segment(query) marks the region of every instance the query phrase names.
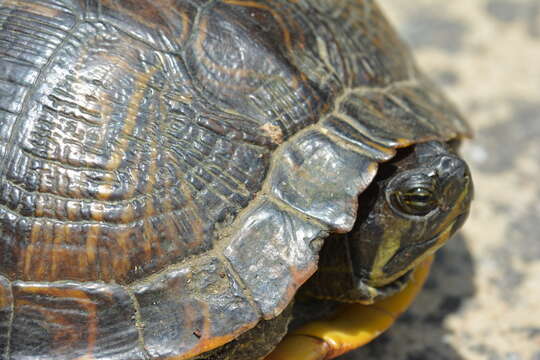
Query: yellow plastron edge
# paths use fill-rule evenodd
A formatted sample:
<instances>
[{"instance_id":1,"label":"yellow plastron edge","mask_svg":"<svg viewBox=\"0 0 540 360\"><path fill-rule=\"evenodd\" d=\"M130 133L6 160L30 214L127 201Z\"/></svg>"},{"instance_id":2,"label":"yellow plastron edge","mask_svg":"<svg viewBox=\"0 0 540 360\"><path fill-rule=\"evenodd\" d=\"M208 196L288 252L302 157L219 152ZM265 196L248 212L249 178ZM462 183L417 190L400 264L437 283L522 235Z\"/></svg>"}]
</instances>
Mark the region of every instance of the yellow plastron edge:
<instances>
[{"instance_id":1,"label":"yellow plastron edge","mask_svg":"<svg viewBox=\"0 0 540 360\"><path fill-rule=\"evenodd\" d=\"M265 360L325 360L332 359L349 351L367 344L389 328L404 311L409 307L416 296L422 288L424 283L427 278L433 258L430 257L416 268L411 280L405 289L399 293L372 305L351 304L342 306L338 312L331 319L311 322L288 334L273 352Z\"/></svg>"}]
</instances>

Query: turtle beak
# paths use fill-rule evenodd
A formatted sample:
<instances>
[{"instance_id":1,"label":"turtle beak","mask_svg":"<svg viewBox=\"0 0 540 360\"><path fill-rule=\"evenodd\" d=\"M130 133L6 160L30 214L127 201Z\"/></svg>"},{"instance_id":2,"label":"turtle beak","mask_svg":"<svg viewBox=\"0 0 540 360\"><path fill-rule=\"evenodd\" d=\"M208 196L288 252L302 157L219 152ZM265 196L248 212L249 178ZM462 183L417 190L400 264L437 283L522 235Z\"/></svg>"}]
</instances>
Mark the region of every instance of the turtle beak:
<instances>
[{"instance_id":1,"label":"turtle beak","mask_svg":"<svg viewBox=\"0 0 540 360\"><path fill-rule=\"evenodd\" d=\"M380 279L359 280L358 288L364 288L364 293L371 295L358 302L367 305L372 304L401 292L408 285L412 278L411 275L418 266L426 261L433 258L435 252L445 244L452 236L465 223L470 211L466 211L456 217L454 221L449 225L443 231L421 245L426 249L421 255L410 255L418 249L411 248L419 245L412 245L407 248L402 248L386 265L390 267L392 261L399 262L398 258L407 259L415 259L400 271L391 276Z\"/></svg>"},{"instance_id":2,"label":"turtle beak","mask_svg":"<svg viewBox=\"0 0 540 360\"><path fill-rule=\"evenodd\" d=\"M442 205L439 212L428 219L412 224L408 231L396 237L392 242L396 246L392 256L388 257L386 261L380 264L379 271L372 271L369 277L364 280L368 286L373 287L380 296L387 293L391 289L396 292L407 281L407 274L428 257L432 255L448 241L463 225L468 217L474 190L469 170L464 161L456 157L443 157L440 161L438 168L439 175L444 181L442 189L445 198L453 200L446 207ZM407 239L408 234L418 234L418 239L412 237ZM430 229L430 224L439 224Z\"/></svg>"}]
</instances>

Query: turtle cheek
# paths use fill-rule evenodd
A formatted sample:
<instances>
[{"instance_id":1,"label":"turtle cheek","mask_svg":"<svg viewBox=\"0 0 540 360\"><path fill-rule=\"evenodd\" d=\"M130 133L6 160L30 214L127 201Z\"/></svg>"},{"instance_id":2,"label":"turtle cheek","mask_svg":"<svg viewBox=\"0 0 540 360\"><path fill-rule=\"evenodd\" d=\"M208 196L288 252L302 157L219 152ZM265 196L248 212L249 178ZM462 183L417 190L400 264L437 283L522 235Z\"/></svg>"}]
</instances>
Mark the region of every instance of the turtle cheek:
<instances>
[{"instance_id":1,"label":"turtle cheek","mask_svg":"<svg viewBox=\"0 0 540 360\"><path fill-rule=\"evenodd\" d=\"M433 221L411 227L407 241L402 241L402 245L384 265L378 279L372 279L370 285L375 286L385 285L393 281L398 279L413 269L427 257L432 255L448 241L455 232L459 230L466 220L468 216L468 206L466 211L462 211L463 204L456 204L456 207L448 213L440 214L438 219L432 219ZM467 193L462 193L463 201L466 201ZM454 212L458 212L457 216Z\"/></svg>"},{"instance_id":2,"label":"turtle cheek","mask_svg":"<svg viewBox=\"0 0 540 360\"><path fill-rule=\"evenodd\" d=\"M393 277L385 269L388 262L392 260L401 249L408 238L411 230L411 224L409 220L396 217L389 217L381 216L380 219L382 222L376 225L379 230L377 238L371 238L372 250L369 254L370 258L365 258L362 265L363 269L363 281L370 286L377 287L383 286L393 281ZM359 241L359 247L362 247L362 241Z\"/></svg>"},{"instance_id":3,"label":"turtle cheek","mask_svg":"<svg viewBox=\"0 0 540 360\"><path fill-rule=\"evenodd\" d=\"M433 254L439 247L443 245L446 240L438 236L436 237L424 242L411 245L400 249L383 267L383 272L386 276L386 281L393 281L404 275L422 261L428 256ZM449 236L443 235L446 239Z\"/></svg>"},{"instance_id":4,"label":"turtle cheek","mask_svg":"<svg viewBox=\"0 0 540 360\"><path fill-rule=\"evenodd\" d=\"M389 215L384 217L385 223L380 225L386 229L380 239L380 243L366 282L369 286L378 287L385 286L400 278L425 258L431 254L447 240L448 236L441 236L452 223L447 223L443 224L445 216L443 213L435 212L426 217L405 218L398 216L393 216Z\"/></svg>"}]
</instances>

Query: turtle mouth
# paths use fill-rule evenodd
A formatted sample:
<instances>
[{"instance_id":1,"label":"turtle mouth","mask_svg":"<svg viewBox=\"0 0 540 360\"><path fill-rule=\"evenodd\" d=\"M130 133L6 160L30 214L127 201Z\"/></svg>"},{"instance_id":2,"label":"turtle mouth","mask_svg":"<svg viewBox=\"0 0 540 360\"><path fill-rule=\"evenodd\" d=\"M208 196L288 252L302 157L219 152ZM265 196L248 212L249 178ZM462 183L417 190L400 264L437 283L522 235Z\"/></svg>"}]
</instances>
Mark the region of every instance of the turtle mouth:
<instances>
[{"instance_id":1,"label":"turtle mouth","mask_svg":"<svg viewBox=\"0 0 540 360\"><path fill-rule=\"evenodd\" d=\"M395 294L400 292L406 287L410 280L414 271L414 267L406 272L401 276L387 284L382 286L373 286L363 283L360 286L364 288L364 292L371 295L367 298L360 301L358 301L362 304L369 305Z\"/></svg>"},{"instance_id":2,"label":"turtle mouth","mask_svg":"<svg viewBox=\"0 0 540 360\"><path fill-rule=\"evenodd\" d=\"M427 257L432 255L446 243L462 226L470 213L467 211L458 215L441 231L429 239L420 243L412 244L406 246L397 251L395 255L389 260L384 269L389 274L394 274L389 281L393 281L393 278L401 278L402 274L413 269Z\"/></svg>"},{"instance_id":3,"label":"turtle mouth","mask_svg":"<svg viewBox=\"0 0 540 360\"><path fill-rule=\"evenodd\" d=\"M363 284L363 286L371 296L364 303L372 303L392 295L399 292L408 284L411 279L411 275L417 266L424 261L427 257L431 256L448 241L453 234L459 229L468 217L469 212L466 211L456 217L441 231L429 239L420 243L412 244L402 248L391 258L385 266L388 269L392 269L400 268L400 270L392 272L392 275L388 276L384 284L381 284L381 279L371 279ZM419 255L411 258L411 253L418 253Z\"/></svg>"}]
</instances>

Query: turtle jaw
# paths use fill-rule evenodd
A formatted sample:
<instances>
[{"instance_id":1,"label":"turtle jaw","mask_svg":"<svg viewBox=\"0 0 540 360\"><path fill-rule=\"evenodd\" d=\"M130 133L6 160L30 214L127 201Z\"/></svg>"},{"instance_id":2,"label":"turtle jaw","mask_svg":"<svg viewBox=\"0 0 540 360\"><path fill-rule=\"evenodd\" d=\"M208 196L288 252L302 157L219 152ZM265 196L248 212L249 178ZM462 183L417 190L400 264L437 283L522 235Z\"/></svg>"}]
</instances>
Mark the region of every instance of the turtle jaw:
<instances>
[{"instance_id":1,"label":"turtle jaw","mask_svg":"<svg viewBox=\"0 0 540 360\"><path fill-rule=\"evenodd\" d=\"M384 299L402 291L406 287L409 282L411 278L412 270L408 270L405 274L389 283L385 285L376 287L369 285L364 279L359 279L357 283L357 288L365 297L354 302L356 302L365 305L370 305L380 300Z\"/></svg>"},{"instance_id":2,"label":"turtle jaw","mask_svg":"<svg viewBox=\"0 0 540 360\"><path fill-rule=\"evenodd\" d=\"M371 304L385 298L397 293L407 286L411 279L411 275L416 267L430 257L450 239L458 229L459 230L466 220L470 212L467 210L454 218L443 230L430 239L421 244L427 249L424 253L417 257L406 267L390 276L382 278L359 279L357 286L367 297L359 302L363 304ZM409 249L418 245L416 244L401 249L394 257L398 257L402 254L406 254Z\"/></svg>"}]
</instances>

